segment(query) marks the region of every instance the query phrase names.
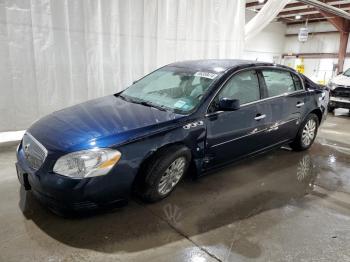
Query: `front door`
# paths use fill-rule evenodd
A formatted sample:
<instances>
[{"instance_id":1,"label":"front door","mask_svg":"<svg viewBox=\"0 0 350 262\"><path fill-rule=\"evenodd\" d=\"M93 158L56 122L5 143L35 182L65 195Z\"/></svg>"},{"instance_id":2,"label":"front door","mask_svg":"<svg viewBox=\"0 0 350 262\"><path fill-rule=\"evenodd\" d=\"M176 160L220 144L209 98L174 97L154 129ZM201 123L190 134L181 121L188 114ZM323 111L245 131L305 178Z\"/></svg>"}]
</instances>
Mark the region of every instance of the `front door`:
<instances>
[{"instance_id":1,"label":"front door","mask_svg":"<svg viewBox=\"0 0 350 262\"><path fill-rule=\"evenodd\" d=\"M207 131L206 156L206 167L210 167L226 163L244 156L265 147L264 135L269 118L266 111L269 110L264 106L260 105L259 101L261 98L259 80L256 70L248 70L234 75L225 85L219 93L214 99L212 103L209 107L208 114L206 118ZM228 98L239 99L241 108L235 111L220 111L219 102L223 98Z\"/></svg>"}]
</instances>

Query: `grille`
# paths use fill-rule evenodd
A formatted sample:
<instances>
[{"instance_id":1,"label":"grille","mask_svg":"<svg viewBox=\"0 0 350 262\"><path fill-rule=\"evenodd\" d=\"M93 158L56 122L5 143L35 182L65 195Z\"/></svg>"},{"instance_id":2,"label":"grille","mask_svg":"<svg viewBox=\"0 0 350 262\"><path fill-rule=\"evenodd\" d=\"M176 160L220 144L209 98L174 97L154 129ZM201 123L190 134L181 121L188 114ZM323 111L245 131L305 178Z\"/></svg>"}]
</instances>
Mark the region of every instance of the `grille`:
<instances>
[{"instance_id":1,"label":"grille","mask_svg":"<svg viewBox=\"0 0 350 262\"><path fill-rule=\"evenodd\" d=\"M341 97L345 97L350 98L350 88L342 87L338 87L334 89L331 93L332 96Z\"/></svg>"},{"instance_id":2,"label":"grille","mask_svg":"<svg viewBox=\"0 0 350 262\"><path fill-rule=\"evenodd\" d=\"M29 166L34 169L37 170L39 169L45 160L47 155L47 151L44 146L37 141L33 136L28 133L26 133L23 138L22 143L22 147L24 154L25 157Z\"/></svg>"}]
</instances>

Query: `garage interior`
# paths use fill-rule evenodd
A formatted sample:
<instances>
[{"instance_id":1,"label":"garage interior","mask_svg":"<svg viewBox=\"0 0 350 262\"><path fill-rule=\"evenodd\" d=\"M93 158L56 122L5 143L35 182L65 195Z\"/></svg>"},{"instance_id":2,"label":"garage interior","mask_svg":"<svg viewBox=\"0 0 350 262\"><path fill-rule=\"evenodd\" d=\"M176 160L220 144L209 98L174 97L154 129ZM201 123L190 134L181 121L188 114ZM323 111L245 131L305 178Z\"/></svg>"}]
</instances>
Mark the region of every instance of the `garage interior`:
<instances>
[{"instance_id":1,"label":"garage interior","mask_svg":"<svg viewBox=\"0 0 350 262\"><path fill-rule=\"evenodd\" d=\"M350 261L350 115L348 109L336 108L320 127L315 143L308 151L294 152L286 147L235 163L196 180L186 177L169 197L157 203L147 204L134 196L126 207L85 217L65 218L52 213L20 186L16 173L16 148L26 129L36 120L54 111L91 99L120 91L139 78L161 66L175 61L216 58L234 58L279 63L296 69L318 84L327 86L333 77L350 67L349 38L350 26L350 1L323 0L213 1L176 0L170 1L76 1L0 1L0 77L1 81L0 112L0 234L0 261L191 261L195 262L214 261Z\"/></svg>"}]
</instances>

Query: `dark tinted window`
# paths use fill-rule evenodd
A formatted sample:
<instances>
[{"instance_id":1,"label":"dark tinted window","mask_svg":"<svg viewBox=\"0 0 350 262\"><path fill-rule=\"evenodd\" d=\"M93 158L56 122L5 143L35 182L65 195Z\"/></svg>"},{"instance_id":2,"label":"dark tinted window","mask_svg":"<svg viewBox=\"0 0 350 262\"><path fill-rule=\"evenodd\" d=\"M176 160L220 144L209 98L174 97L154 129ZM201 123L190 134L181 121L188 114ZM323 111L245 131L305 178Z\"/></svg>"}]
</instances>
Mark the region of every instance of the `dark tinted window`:
<instances>
[{"instance_id":1,"label":"dark tinted window","mask_svg":"<svg viewBox=\"0 0 350 262\"><path fill-rule=\"evenodd\" d=\"M268 93L268 97L278 96L279 95L295 91L295 88L293 79L290 73L290 72L282 70L269 69L267 70L262 70L262 71L265 81Z\"/></svg>"},{"instance_id":2,"label":"dark tinted window","mask_svg":"<svg viewBox=\"0 0 350 262\"><path fill-rule=\"evenodd\" d=\"M298 75L293 74L292 75L294 82L296 91L297 90L302 90L303 88L302 84L300 80L300 77L296 76Z\"/></svg>"},{"instance_id":3,"label":"dark tinted window","mask_svg":"<svg viewBox=\"0 0 350 262\"><path fill-rule=\"evenodd\" d=\"M255 70L249 70L238 74L231 78L221 91L218 96L219 99L226 97L227 98L239 99L241 104L252 102L260 99L259 81L258 80L257 74Z\"/></svg>"}]
</instances>

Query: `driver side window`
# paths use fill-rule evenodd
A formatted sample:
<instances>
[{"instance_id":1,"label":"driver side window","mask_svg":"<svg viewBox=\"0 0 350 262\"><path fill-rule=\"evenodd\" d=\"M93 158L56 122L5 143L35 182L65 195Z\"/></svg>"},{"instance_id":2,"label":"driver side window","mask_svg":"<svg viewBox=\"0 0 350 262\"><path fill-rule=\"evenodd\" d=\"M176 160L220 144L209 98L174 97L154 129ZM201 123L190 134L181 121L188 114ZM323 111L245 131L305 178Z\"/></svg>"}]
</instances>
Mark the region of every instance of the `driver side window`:
<instances>
[{"instance_id":1,"label":"driver side window","mask_svg":"<svg viewBox=\"0 0 350 262\"><path fill-rule=\"evenodd\" d=\"M254 70L249 70L237 74L228 81L214 100L214 103L210 106L209 113L215 112L220 99L224 98L237 99L239 100L241 105L259 100L260 98L259 80L258 79L257 72Z\"/></svg>"},{"instance_id":2,"label":"driver side window","mask_svg":"<svg viewBox=\"0 0 350 262\"><path fill-rule=\"evenodd\" d=\"M233 77L227 82L225 86L221 91L218 96L219 100L222 98L226 98L237 99L240 101L240 104L244 104L256 101L260 99L259 83L257 74L255 70L248 70L250 71L245 71L238 74Z\"/></svg>"}]
</instances>

